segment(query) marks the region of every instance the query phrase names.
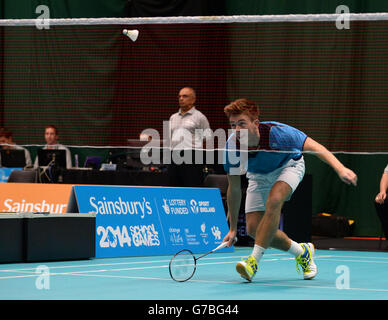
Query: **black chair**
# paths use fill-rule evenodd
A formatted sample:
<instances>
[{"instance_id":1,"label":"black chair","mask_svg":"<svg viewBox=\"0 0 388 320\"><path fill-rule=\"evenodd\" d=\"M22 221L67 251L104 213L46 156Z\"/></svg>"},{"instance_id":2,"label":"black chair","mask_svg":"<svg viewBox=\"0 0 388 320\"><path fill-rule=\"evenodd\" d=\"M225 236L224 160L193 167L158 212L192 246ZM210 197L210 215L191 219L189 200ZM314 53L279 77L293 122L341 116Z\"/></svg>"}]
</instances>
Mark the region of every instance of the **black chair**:
<instances>
[{"instance_id":1,"label":"black chair","mask_svg":"<svg viewBox=\"0 0 388 320\"><path fill-rule=\"evenodd\" d=\"M387 240L388 232L388 199L386 199L383 204L379 204L374 201L374 205L376 210L376 212L381 224L381 229L378 249L382 249L382 242L384 235Z\"/></svg>"},{"instance_id":2,"label":"black chair","mask_svg":"<svg viewBox=\"0 0 388 320\"><path fill-rule=\"evenodd\" d=\"M35 170L13 170L8 178L7 182L27 183L35 183L38 181L37 176L38 178L37 170L33 169Z\"/></svg>"},{"instance_id":3,"label":"black chair","mask_svg":"<svg viewBox=\"0 0 388 320\"><path fill-rule=\"evenodd\" d=\"M228 182L227 175L225 174L208 174L205 178L203 183L204 187L214 188L218 188L220 191L222 200L225 208L226 208L226 197L228 186Z\"/></svg>"},{"instance_id":4,"label":"black chair","mask_svg":"<svg viewBox=\"0 0 388 320\"><path fill-rule=\"evenodd\" d=\"M219 188L222 195L224 194L226 195L227 190L228 186L228 182L227 175L225 174L210 174L206 176L204 180L204 186L209 187L215 188Z\"/></svg>"}]
</instances>

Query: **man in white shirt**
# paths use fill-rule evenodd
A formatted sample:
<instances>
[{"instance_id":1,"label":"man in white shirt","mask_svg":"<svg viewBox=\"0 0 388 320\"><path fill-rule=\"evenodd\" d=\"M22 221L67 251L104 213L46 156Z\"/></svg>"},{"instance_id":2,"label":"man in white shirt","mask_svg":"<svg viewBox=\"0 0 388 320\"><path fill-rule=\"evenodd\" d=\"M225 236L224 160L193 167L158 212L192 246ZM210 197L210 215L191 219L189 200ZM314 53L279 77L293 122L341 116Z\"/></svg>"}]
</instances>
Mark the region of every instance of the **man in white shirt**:
<instances>
[{"instance_id":1,"label":"man in white shirt","mask_svg":"<svg viewBox=\"0 0 388 320\"><path fill-rule=\"evenodd\" d=\"M186 87L181 89L178 96L180 109L177 113L173 114L170 118L171 147L175 149L182 149L203 148L203 139L210 135L210 126L208 120L204 114L195 108L196 95L194 89Z\"/></svg>"},{"instance_id":2,"label":"man in white shirt","mask_svg":"<svg viewBox=\"0 0 388 320\"><path fill-rule=\"evenodd\" d=\"M184 87L179 92L178 98L179 106L179 111L171 116L169 120L170 132L170 145L172 149L172 162L168 170L171 184L175 186L182 186L193 187L202 186L204 176L203 171L204 157L198 157L203 161L200 163L195 163L195 157L194 152L202 152L204 145L204 139L211 136L211 130L208 120L205 115L195 108L196 95L195 90L190 87ZM179 158L184 158L183 163L179 164L174 161L178 156L174 157L174 153L181 153L190 150L189 159L185 156Z\"/></svg>"},{"instance_id":3,"label":"man in white shirt","mask_svg":"<svg viewBox=\"0 0 388 320\"><path fill-rule=\"evenodd\" d=\"M58 139L59 135L58 130L54 125L50 125L45 128L45 133L44 137L45 137L46 144L43 149L48 149L65 150L66 152L66 168L69 169L72 167L72 163L71 154L70 150L63 145L58 143ZM39 163L38 156L36 156L34 166L36 169L39 165Z\"/></svg>"}]
</instances>

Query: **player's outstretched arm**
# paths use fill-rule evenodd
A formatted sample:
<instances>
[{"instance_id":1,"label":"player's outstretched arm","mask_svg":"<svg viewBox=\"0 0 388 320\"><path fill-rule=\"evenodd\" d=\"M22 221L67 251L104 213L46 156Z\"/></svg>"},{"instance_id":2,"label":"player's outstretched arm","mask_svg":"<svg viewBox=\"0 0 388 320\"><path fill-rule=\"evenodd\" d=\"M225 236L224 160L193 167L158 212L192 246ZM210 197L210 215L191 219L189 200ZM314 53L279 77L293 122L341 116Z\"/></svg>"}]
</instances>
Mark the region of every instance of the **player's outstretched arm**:
<instances>
[{"instance_id":1,"label":"player's outstretched arm","mask_svg":"<svg viewBox=\"0 0 388 320\"><path fill-rule=\"evenodd\" d=\"M316 156L329 165L336 171L340 179L347 184L351 184L355 186L357 185L357 175L351 170L346 167L328 150L324 146L312 139L308 137L305 142L304 146L303 151L313 152Z\"/></svg>"},{"instance_id":2,"label":"player's outstretched arm","mask_svg":"<svg viewBox=\"0 0 388 320\"><path fill-rule=\"evenodd\" d=\"M381 178L380 183L380 190L378 194L376 195L375 200L377 203L382 204L383 204L385 200L387 195L386 192L388 188L388 174L384 172Z\"/></svg>"},{"instance_id":3,"label":"player's outstretched arm","mask_svg":"<svg viewBox=\"0 0 388 320\"><path fill-rule=\"evenodd\" d=\"M223 241L224 242L228 241L228 246L234 245L234 240L237 234L237 225L241 202L241 181L239 175L231 175L227 174L228 179L227 200L228 211L227 215L227 219L229 223L229 228L230 228L228 233L225 237Z\"/></svg>"}]
</instances>

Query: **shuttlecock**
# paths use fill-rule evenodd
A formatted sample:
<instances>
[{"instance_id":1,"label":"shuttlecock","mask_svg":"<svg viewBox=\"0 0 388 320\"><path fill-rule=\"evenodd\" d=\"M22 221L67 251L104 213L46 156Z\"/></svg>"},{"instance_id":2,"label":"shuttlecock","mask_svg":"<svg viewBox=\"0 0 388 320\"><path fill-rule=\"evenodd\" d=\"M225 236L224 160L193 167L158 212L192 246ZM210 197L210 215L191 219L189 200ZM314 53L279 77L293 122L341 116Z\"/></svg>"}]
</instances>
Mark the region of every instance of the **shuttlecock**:
<instances>
[{"instance_id":1,"label":"shuttlecock","mask_svg":"<svg viewBox=\"0 0 388 320\"><path fill-rule=\"evenodd\" d=\"M130 30L124 29L123 32L123 34L127 36L134 42L137 40L139 33L139 31L137 30Z\"/></svg>"}]
</instances>

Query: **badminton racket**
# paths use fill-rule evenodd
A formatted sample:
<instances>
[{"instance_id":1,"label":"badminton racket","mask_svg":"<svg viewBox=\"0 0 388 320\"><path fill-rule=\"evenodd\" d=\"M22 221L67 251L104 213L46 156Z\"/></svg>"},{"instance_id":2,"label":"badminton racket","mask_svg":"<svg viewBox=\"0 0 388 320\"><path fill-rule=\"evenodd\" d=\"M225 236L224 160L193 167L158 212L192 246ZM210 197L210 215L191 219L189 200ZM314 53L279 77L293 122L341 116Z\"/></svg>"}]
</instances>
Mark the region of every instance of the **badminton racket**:
<instances>
[{"instance_id":1,"label":"badminton racket","mask_svg":"<svg viewBox=\"0 0 388 320\"><path fill-rule=\"evenodd\" d=\"M196 270L197 262L200 259L218 250L226 247L228 242L224 242L212 250L196 258L193 253L188 249L184 249L178 252L174 255L170 261L169 266L169 272L172 279L178 282L183 282L187 281L192 278ZM235 238L233 243L237 242L237 238Z\"/></svg>"}]
</instances>

